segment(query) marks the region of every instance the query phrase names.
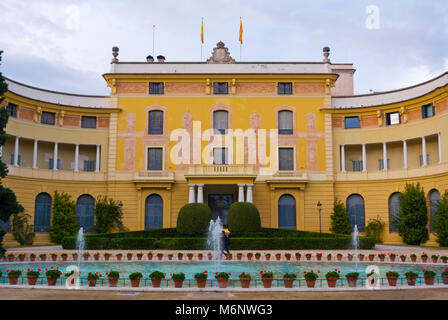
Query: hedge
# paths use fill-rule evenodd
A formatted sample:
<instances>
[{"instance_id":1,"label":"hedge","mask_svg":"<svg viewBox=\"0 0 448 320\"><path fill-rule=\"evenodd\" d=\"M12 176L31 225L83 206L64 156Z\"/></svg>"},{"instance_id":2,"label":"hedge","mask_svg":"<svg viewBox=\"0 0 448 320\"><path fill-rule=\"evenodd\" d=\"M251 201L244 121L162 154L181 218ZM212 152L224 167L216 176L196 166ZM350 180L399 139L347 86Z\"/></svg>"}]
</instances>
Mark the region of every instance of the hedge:
<instances>
[{"instance_id":1,"label":"hedge","mask_svg":"<svg viewBox=\"0 0 448 320\"><path fill-rule=\"evenodd\" d=\"M232 232L241 231L253 232L257 232L261 231L261 221L259 212L257 208L252 203L246 202L234 202L230 207L228 211L228 224L229 228Z\"/></svg>"}]
</instances>

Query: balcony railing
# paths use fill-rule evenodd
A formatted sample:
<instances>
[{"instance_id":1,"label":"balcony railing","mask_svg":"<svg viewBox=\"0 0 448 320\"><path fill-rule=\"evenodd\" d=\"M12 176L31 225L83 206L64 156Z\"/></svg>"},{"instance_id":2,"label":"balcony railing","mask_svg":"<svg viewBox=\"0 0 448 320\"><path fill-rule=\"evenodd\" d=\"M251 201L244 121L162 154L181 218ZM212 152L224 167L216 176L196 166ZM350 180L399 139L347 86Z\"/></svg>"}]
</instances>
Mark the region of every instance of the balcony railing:
<instances>
[{"instance_id":1,"label":"balcony railing","mask_svg":"<svg viewBox=\"0 0 448 320\"><path fill-rule=\"evenodd\" d=\"M174 179L174 172L170 171L165 171L159 170L161 171L139 171L135 172L134 180L144 180L142 181L151 180L170 180Z\"/></svg>"},{"instance_id":2,"label":"balcony railing","mask_svg":"<svg viewBox=\"0 0 448 320\"><path fill-rule=\"evenodd\" d=\"M223 175L241 175L252 174L254 173L251 165L190 165L188 174L203 175L214 175L218 174Z\"/></svg>"}]
</instances>

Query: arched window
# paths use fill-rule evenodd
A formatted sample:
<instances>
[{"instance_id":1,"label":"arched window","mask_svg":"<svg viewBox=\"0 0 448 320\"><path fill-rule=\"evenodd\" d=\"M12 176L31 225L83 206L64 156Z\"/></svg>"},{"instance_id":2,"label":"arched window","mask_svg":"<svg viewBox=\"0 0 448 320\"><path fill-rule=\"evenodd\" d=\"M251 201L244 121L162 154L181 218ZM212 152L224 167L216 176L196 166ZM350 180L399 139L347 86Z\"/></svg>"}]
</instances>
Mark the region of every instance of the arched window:
<instances>
[{"instance_id":1,"label":"arched window","mask_svg":"<svg viewBox=\"0 0 448 320\"><path fill-rule=\"evenodd\" d=\"M10 232L10 222L9 220L5 221L4 221L0 219L0 229L3 229L6 233Z\"/></svg>"},{"instance_id":2,"label":"arched window","mask_svg":"<svg viewBox=\"0 0 448 320\"><path fill-rule=\"evenodd\" d=\"M80 196L77 201L77 208L76 206L77 213L76 218L79 224L79 227L82 227L84 232L92 232L94 225L94 213L95 201L93 197L87 194Z\"/></svg>"},{"instance_id":3,"label":"arched window","mask_svg":"<svg viewBox=\"0 0 448 320\"><path fill-rule=\"evenodd\" d=\"M222 110L218 110L213 112L213 120L214 130L215 134L225 134L228 129L228 111Z\"/></svg>"},{"instance_id":4,"label":"arched window","mask_svg":"<svg viewBox=\"0 0 448 320\"><path fill-rule=\"evenodd\" d=\"M145 205L145 230L154 229L163 227L163 201L160 196L156 194L152 194L146 198Z\"/></svg>"},{"instance_id":5,"label":"arched window","mask_svg":"<svg viewBox=\"0 0 448 320\"><path fill-rule=\"evenodd\" d=\"M35 201L34 224L34 232L49 232L50 229L51 213L52 200L50 195L46 193L41 193L36 197Z\"/></svg>"},{"instance_id":6,"label":"arched window","mask_svg":"<svg viewBox=\"0 0 448 320\"><path fill-rule=\"evenodd\" d=\"M399 215L400 211L399 192L394 192L389 198L389 233L393 233L398 231L394 225L393 223L396 217Z\"/></svg>"},{"instance_id":7,"label":"arched window","mask_svg":"<svg viewBox=\"0 0 448 320\"><path fill-rule=\"evenodd\" d=\"M293 134L293 112L288 110L283 110L278 112L278 133L281 134Z\"/></svg>"},{"instance_id":8,"label":"arched window","mask_svg":"<svg viewBox=\"0 0 448 320\"><path fill-rule=\"evenodd\" d=\"M433 216L435 211L436 211L439 204L440 199L441 201L441 196L439 191L436 189L432 189L429 194L430 210L430 232L433 232L432 227Z\"/></svg>"},{"instance_id":9,"label":"arched window","mask_svg":"<svg viewBox=\"0 0 448 320\"><path fill-rule=\"evenodd\" d=\"M296 229L296 202L293 196L289 195L290 194L285 194L280 197L278 201L278 227L286 229Z\"/></svg>"},{"instance_id":10,"label":"arched window","mask_svg":"<svg viewBox=\"0 0 448 320\"><path fill-rule=\"evenodd\" d=\"M365 208L364 201L363 197L358 194L351 194L347 199L346 206L349 217L350 223L353 229L356 224L359 232L365 232Z\"/></svg>"},{"instance_id":11,"label":"arched window","mask_svg":"<svg viewBox=\"0 0 448 320\"><path fill-rule=\"evenodd\" d=\"M163 111L157 110L153 110L149 112L148 121L148 134L163 134Z\"/></svg>"}]
</instances>

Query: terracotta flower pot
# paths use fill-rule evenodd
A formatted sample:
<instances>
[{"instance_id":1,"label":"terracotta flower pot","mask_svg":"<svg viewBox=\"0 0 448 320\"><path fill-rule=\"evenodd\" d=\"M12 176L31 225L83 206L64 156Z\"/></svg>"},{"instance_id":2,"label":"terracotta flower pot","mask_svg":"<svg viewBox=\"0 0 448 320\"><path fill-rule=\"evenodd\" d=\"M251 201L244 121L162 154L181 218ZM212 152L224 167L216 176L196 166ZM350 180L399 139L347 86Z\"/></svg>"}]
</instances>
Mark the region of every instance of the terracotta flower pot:
<instances>
[{"instance_id":1,"label":"terracotta flower pot","mask_svg":"<svg viewBox=\"0 0 448 320\"><path fill-rule=\"evenodd\" d=\"M415 286L416 282L416 278L418 277L415 276L411 277L409 276L405 277L407 278L407 284L410 286Z\"/></svg>"},{"instance_id":2,"label":"terracotta flower pot","mask_svg":"<svg viewBox=\"0 0 448 320\"><path fill-rule=\"evenodd\" d=\"M94 258L95 261L98 261L99 259L99 255L95 255Z\"/></svg>"},{"instance_id":3,"label":"terracotta flower pot","mask_svg":"<svg viewBox=\"0 0 448 320\"><path fill-rule=\"evenodd\" d=\"M148 257L148 260L152 260L153 256L151 255L146 256Z\"/></svg>"},{"instance_id":4,"label":"terracotta flower pot","mask_svg":"<svg viewBox=\"0 0 448 320\"><path fill-rule=\"evenodd\" d=\"M336 287L337 282L338 278L336 277L329 277L328 279L327 277L327 281L328 287L332 288Z\"/></svg>"},{"instance_id":5,"label":"terracotta flower pot","mask_svg":"<svg viewBox=\"0 0 448 320\"><path fill-rule=\"evenodd\" d=\"M111 256L108 255L104 256L105 261L109 261L110 257Z\"/></svg>"},{"instance_id":6,"label":"terracotta flower pot","mask_svg":"<svg viewBox=\"0 0 448 320\"><path fill-rule=\"evenodd\" d=\"M316 255L317 261L321 261L322 257L323 256L320 256Z\"/></svg>"},{"instance_id":7,"label":"terracotta flower pot","mask_svg":"<svg viewBox=\"0 0 448 320\"><path fill-rule=\"evenodd\" d=\"M46 261L47 257L45 256L41 257L40 256L41 261Z\"/></svg>"},{"instance_id":8,"label":"terracotta flower pot","mask_svg":"<svg viewBox=\"0 0 448 320\"><path fill-rule=\"evenodd\" d=\"M437 263L438 261L438 257L432 258L434 257L431 258L433 263Z\"/></svg>"},{"instance_id":9,"label":"terracotta flower pot","mask_svg":"<svg viewBox=\"0 0 448 320\"><path fill-rule=\"evenodd\" d=\"M116 257L119 262L120 260L121 262L122 256L116 256Z\"/></svg>"},{"instance_id":10,"label":"terracotta flower pot","mask_svg":"<svg viewBox=\"0 0 448 320\"><path fill-rule=\"evenodd\" d=\"M232 260L232 256L229 254L226 255L226 260Z\"/></svg>"},{"instance_id":11,"label":"terracotta flower pot","mask_svg":"<svg viewBox=\"0 0 448 320\"><path fill-rule=\"evenodd\" d=\"M397 281L398 277L394 276L387 276L387 278L389 286L396 286Z\"/></svg>"},{"instance_id":12,"label":"terracotta flower pot","mask_svg":"<svg viewBox=\"0 0 448 320\"><path fill-rule=\"evenodd\" d=\"M168 260L172 260L173 258L173 256L168 256Z\"/></svg>"},{"instance_id":13,"label":"terracotta flower pot","mask_svg":"<svg viewBox=\"0 0 448 320\"><path fill-rule=\"evenodd\" d=\"M250 261L251 261L253 256L251 255L247 255L247 259Z\"/></svg>"},{"instance_id":14,"label":"terracotta flower pot","mask_svg":"<svg viewBox=\"0 0 448 320\"><path fill-rule=\"evenodd\" d=\"M61 256L62 260L63 261L67 261L68 256Z\"/></svg>"},{"instance_id":15,"label":"terracotta flower pot","mask_svg":"<svg viewBox=\"0 0 448 320\"><path fill-rule=\"evenodd\" d=\"M93 278L89 278L87 279L88 281L88 286L91 287L95 287L97 282L97 279Z\"/></svg>"},{"instance_id":16,"label":"terracotta flower pot","mask_svg":"<svg viewBox=\"0 0 448 320\"><path fill-rule=\"evenodd\" d=\"M36 285L36 284L38 277L37 275L27 275L28 285Z\"/></svg>"},{"instance_id":17,"label":"terracotta flower pot","mask_svg":"<svg viewBox=\"0 0 448 320\"><path fill-rule=\"evenodd\" d=\"M355 287L357 286L357 282L358 278L354 277L347 277L346 280L347 278L348 286L351 287Z\"/></svg>"},{"instance_id":18,"label":"terracotta flower pot","mask_svg":"<svg viewBox=\"0 0 448 320\"><path fill-rule=\"evenodd\" d=\"M206 256L208 257L208 260L212 260L213 256L211 255Z\"/></svg>"},{"instance_id":19,"label":"terracotta flower pot","mask_svg":"<svg viewBox=\"0 0 448 320\"><path fill-rule=\"evenodd\" d=\"M131 279L131 286L134 287L139 287L139 286L141 279L142 278L134 278L136 279Z\"/></svg>"},{"instance_id":20,"label":"terracotta flower pot","mask_svg":"<svg viewBox=\"0 0 448 320\"><path fill-rule=\"evenodd\" d=\"M52 260L53 261L57 261L57 256L51 256Z\"/></svg>"},{"instance_id":21,"label":"terracotta flower pot","mask_svg":"<svg viewBox=\"0 0 448 320\"><path fill-rule=\"evenodd\" d=\"M425 284L428 285L433 285L434 283L434 276L424 276Z\"/></svg>"},{"instance_id":22,"label":"terracotta flower pot","mask_svg":"<svg viewBox=\"0 0 448 320\"><path fill-rule=\"evenodd\" d=\"M227 288L228 282L228 278L217 278L217 280L219 288Z\"/></svg>"},{"instance_id":23,"label":"terracotta flower pot","mask_svg":"<svg viewBox=\"0 0 448 320\"><path fill-rule=\"evenodd\" d=\"M192 261L193 257L194 256L188 256L188 260L191 261Z\"/></svg>"},{"instance_id":24,"label":"terracotta flower pot","mask_svg":"<svg viewBox=\"0 0 448 320\"><path fill-rule=\"evenodd\" d=\"M137 256L137 258L140 262L142 260L142 256Z\"/></svg>"},{"instance_id":25,"label":"terracotta flower pot","mask_svg":"<svg viewBox=\"0 0 448 320\"><path fill-rule=\"evenodd\" d=\"M285 288L291 288L293 287L293 283L295 279L295 278L283 278Z\"/></svg>"},{"instance_id":26,"label":"terracotta flower pot","mask_svg":"<svg viewBox=\"0 0 448 320\"><path fill-rule=\"evenodd\" d=\"M392 262L394 262L396 258L395 256L389 256L389 260Z\"/></svg>"},{"instance_id":27,"label":"terracotta flower pot","mask_svg":"<svg viewBox=\"0 0 448 320\"><path fill-rule=\"evenodd\" d=\"M277 261L280 261L281 257L282 256L276 256L278 255L275 256Z\"/></svg>"},{"instance_id":28,"label":"terracotta flower pot","mask_svg":"<svg viewBox=\"0 0 448 320\"><path fill-rule=\"evenodd\" d=\"M108 277L109 287L117 287L118 282L119 278L120 277Z\"/></svg>"},{"instance_id":29,"label":"terracotta flower pot","mask_svg":"<svg viewBox=\"0 0 448 320\"><path fill-rule=\"evenodd\" d=\"M410 257L412 262L416 262L417 258L418 257L411 257L413 256Z\"/></svg>"},{"instance_id":30,"label":"terracotta flower pot","mask_svg":"<svg viewBox=\"0 0 448 320\"><path fill-rule=\"evenodd\" d=\"M89 256L83 256L83 257L85 261L89 260Z\"/></svg>"},{"instance_id":31,"label":"terracotta flower pot","mask_svg":"<svg viewBox=\"0 0 448 320\"><path fill-rule=\"evenodd\" d=\"M15 256L8 256L7 258L9 262L14 262L15 260Z\"/></svg>"},{"instance_id":32,"label":"terracotta flower pot","mask_svg":"<svg viewBox=\"0 0 448 320\"><path fill-rule=\"evenodd\" d=\"M196 279L198 289L199 288L205 288L207 280L208 279Z\"/></svg>"},{"instance_id":33,"label":"terracotta flower pot","mask_svg":"<svg viewBox=\"0 0 448 320\"><path fill-rule=\"evenodd\" d=\"M240 261L242 260L242 255L237 255L237 260Z\"/></svg>"},{"instance_id":34,"label":"terracotta flower pot","mask_svg":"<svg viewBox=\"0 0 448 320\"><path fill-rule=\"evenodd\" d=\"M353 256L347 256L348 260L349 261L353 261Z\"/></svg>"},{"instance_id":35,"label":"terracotta flower pot","mask_svg":"<svg viewBox=\"0 0 448 320\"><path fill-rule=\"evenodd\" d=\"M342 255L338 255L337 258L338 261L342 261L343 256ZM350 258L349 260L351 261Z\"/></svg>"},{"instance_id":36,"label":"terracotta flower pot","mask_svg":"<svg viewBox=\"0 0 448 320\"><path fill-rule=\"evenodd\" d=\"M47 275L47 282L48 286L55 286L57 282L57 279L59 278L55 277L48 277Z\"/></svg>"},{"instance_id":37,"label":"terracotta flower pot","mask_svg":"<svg viewBox=\"0 0 448 320\"><path fill-rule=\"evenodd\" d=\"M198 256L198 260L202 261L203 260L203 256ZM240 260L241 260L241 259L240 258Z\"/></svg>"},{"instance_id":38,"label":"terracotta flower pot","mask_svg":"<svg viewBox=\"0 0 448 320\"><path fill-rule=\"evenodd\" d=\"M315 287L316 279L306 279L306 283L308 288L313 288Z\"/></svg>"},{"instance_id":39,"label":"terracotta flower pot","mask_svg":"<svg viewBox=\"0 0 448 320\"><path fill-rule=\"evenodd\" d=\"M292 256L287 256L285 255L286 260L289 261L290 261L291 257Z\"/></svg>"},{"instance_id":40,"label":"terracotta flower pot","mask_svg":"<svg viewBox=\"0 0 448 320\"><path fill-rule=\"evenodd\" d=\"M176 288L182 288L184 280L178 279L173 279L175 289Z\"/></svg>"},{"instance_id":41,"label":"terracotta flower pot","mask_svg":"<svg viewBox=\"0 0 448 320\"><path fill-rule=\"evenodd\" d=\"M296 261L299 261L301 258L301 256L297 256L296 254Z\"/></svg>"},{"instance_id":42,"label":"terracotta flower pot","mask_svg":"<svg viewBox=\"0 0 448 320\"><path fill-rule=\"evenodd\" d=\"M331 256L327 256L327 260L330 261L332 260L332 257Z\"/></svg>"},{"instance_id":43,"label":"terracotta flower pot","mask_svg":"<svg viewBox=\"0 0 448 320\"><path fill-rule=\"evenodd\" d=\"M179 260L183 260L183 256L178 256L178 260L181 261Z\"/></svg>"},{"instance_id":44,"label":"terracotta flower pot","mask_svg":"<svg viewBox=\"0 0 448 320\"><path fill-rule=\"evenodd\" d=\"M374 256L368 256L369 261L373 261L374 260Z\"/></svg>"},{"instance_id":45,"label":"terracotta flower pot","mask_svg":"<svg viewBox=\"0 0 448 320\"><path fill-rule=\"evenodd\" d=\"M306 256L306 258L309 262L311 260L311 256Z\"/></svg>"},{"instance_id":46,"label":"terracotta flower pot","mask_svg":"<svg viewBox=\"0 0 448 320\"><path fill-rule=\"evenodd\" d=\"M442 262L446 264L448 261L448 259L446 258L441 258Z\"/></svg>"},{"instance_id":47,"label":"terracotta flower pot","mask_svg":"<svg viewBox=\"0 0 448 320\"><path fill-rule=\"evenodd\" d=\"M15 275L8 275L9 283L11 285L16 285L18 281L19 276Z\"/></svg>"},{"instance_id":48,"label":"terracotta flower pot","mask_svg":"<svg viewBox=\"0 0 448 320\"><path fill-rule=\"evenodd\" d=\"M448 275L442 275L442 278L443 284L448 285Z\"/></svg>"},{"instance_id":49,"label":"terracotta flower pot","mask_svg":"<svg viewBox=\"0 0 448 320\"><path fill-rule=\"evenodd\" d=\"M241 287L244 288L249 288L250 286L251 279L244 278L240 278Z\"/></svg>"},{"instance_id":50,"label":"terracotta flower pot","mask_svg":"<svg viewBox=\"0 0 448 320\"><path fill-rule=\"evenodd\" d=\"M401 261L404 262L406 261L406 257L404 256L400 256Z\"/></svg>"},{"instance_id":51,"label":"terracotta flower pot","mask_svg":"<svg viewBox=\"0 0 448 320\"><path fill-rule=\"evenodd\" d=\"M270 256L265 256L266 261L267 260L270 260Z\"/></svg>"},{"instance_id":52,"label":"terracotta flower pot","mask_svg":"<svg viewBox=\"0 0 448 320\"><path fill-rule=\"evenodd\" d=\"M18 256L19 260L20 261L24 261L25 260L25 256Z\"/></svg>"},{"instance_id":53,"label":"terracotta flower pot","mask_svg":"<svg viewBox=\"0 0 448 320\"><path fill-rule=\"evenodd\" d=\"M364 260L364 256L358 256L359 261L363 261Z\"/></svg>"},{"instance_id":54,"label":"terracotta flower pot","mask_svg":"<svg viewBox=\"0 0 448 320\"><path fill-rule=\"evenodd\" d=\"M127 260L129 261L132 260L132 256L127 256Z\"/></svg>"},{"instance_id":55,"label":"terracotta flower pot","mask_svg":"<svg viewBox=\"0 0 448 320\"><path fill-rule=\"evenodd\" d=\"M72 255L72 260L75 261L79 258L78 257L77 255Z\"/></svg>"},{"instance_id":56,"label":"terracotta flower pot","mask_svg":"<svg viewBox=\"0 0 448 320\"><path fill-rule=\"evenodd\" d=\"M381 262L385 261L385 255L384 257L380 256L379 257L380 261L383 261Z\"/></svg>"},{"instance_id":57,"label":"terracotta flower pot","mask_svg":"<svg viewBox=\"0 0 448 320\"><path fill-rule=\"evenodd\" d=\"M36 259L36 257L34 257L30 256L30 261L35 261Z\"/></svg>"},{"instance_id":58,"label":"terracotta flower pot","mask_svg":"<svg viewBox=\"0 0 448 320\"><path fill-rule=\"evenodd\" d=\"M162 260L163 256L157 256L158 260Z\"/></svg>"},{"instance_id":59,"label":"terracotta flower pot","mask_svg":"<svg viewBox=\"0 0 448 320\"><path fill-rule=\"evenodd\" d=\"M262 278L262 280L264 288L271 288L272 284L273 278Z\"/></svg>"},{"instance_id":60,"label":"terracotta flower pot","mask_svg":"<svg viewBox=\"0 0 448 320\"><path fill-rule=\"evenodd\" d=\"M151 278L152 284L153 287L156 288L160 288L161 283L162 279L160 278Z\"/></svg>"},{"instance_id":61,"label":"terracotta flower pot","mask_svg":"<svg viewBox=\"0 0 448 320\"><path fill-rule=\"evenodd\" d=\"M260 260L261 256L256 256L258 255L255 256L256 260Z\"/></svg>"},{"instance_id":62,"label":"terracotta flower pot","mask_svg":"<svg viewBox=\"0 0 448 320\"><path fill-rule=\"evenodd\" d=\"M421 257L422 262L426 263L428 259L428 257Z\"/></svg>"}]
</instances>

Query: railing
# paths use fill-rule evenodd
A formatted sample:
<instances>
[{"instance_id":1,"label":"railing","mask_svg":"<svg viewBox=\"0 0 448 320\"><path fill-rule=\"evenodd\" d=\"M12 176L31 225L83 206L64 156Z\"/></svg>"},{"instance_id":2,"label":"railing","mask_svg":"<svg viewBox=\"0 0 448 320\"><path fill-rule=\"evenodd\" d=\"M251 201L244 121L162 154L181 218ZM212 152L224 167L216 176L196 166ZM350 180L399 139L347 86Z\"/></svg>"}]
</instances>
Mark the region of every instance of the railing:
<instances>
[{"instance_id":1,"label":"railing","mask_svg":"<svg viewBox=\"0 0 448 320\"><path fill-rule=\"evenodd\" d=\"M159 170L161 171L138 171L135 173L134 180L170 180L174 179L174 172L170 171L165 171Z\"/></svg>"},{"instance_id":2,"label":"railing","mask_svg":"<svg viewBox=\"0 0 448 320\"><path fill-rule=\"evenodd\" d=\"M189 170L189 174L196 174L200 175L201 174L205 175L216 174L228 174L232 175L237 174L253 174L253 170L251 165L237 164L231 165L227 165L224 164L220 165L190 165Z\"/></svg>"}]
</instances>

